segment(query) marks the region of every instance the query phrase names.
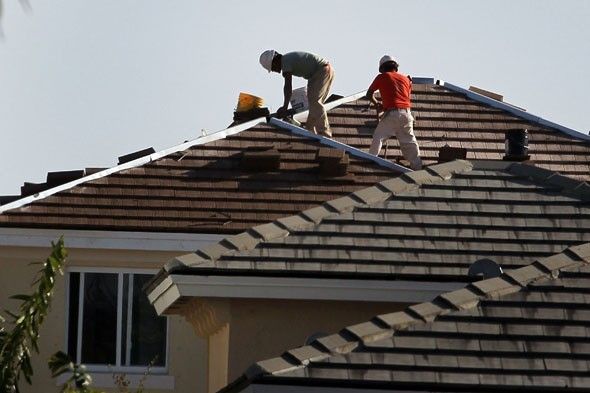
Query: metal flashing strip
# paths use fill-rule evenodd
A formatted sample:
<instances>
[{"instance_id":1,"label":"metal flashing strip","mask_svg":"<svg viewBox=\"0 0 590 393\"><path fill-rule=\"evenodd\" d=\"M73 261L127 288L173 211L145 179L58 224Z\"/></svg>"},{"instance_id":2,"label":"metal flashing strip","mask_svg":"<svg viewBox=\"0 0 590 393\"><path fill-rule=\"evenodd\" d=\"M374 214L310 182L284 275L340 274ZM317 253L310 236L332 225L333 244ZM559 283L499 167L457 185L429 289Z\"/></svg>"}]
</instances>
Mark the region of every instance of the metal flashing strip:
<instances>
[{"instance_id":1,"label":"metal flashing strip","mask_svg":"<svg viewBox=\"0 0 590 393\"><path fill-rule=\"evenodd\" d=\"M315 134L305 129L276 118L271 118L269 123L278 127L289 131L297 135L316 140L323 144L346 152L356 157L374 162L380 166L395 170L401 173L411 172L412 170L401 165L394 163L391 161L380 158L369 153L329 138Z\"/></svg>"},{"instance_id":2,"label":"metal flashing strip","mask_svg":"<svg viewBox=\"0 0 590 393\"><path fill-rule=\"evenodd\" d=\"M46 190L27 197L22 198L10 203L0 206L0 214L12 209L18 208L30 203L69 189L80 184L97 179L128 169L134 168L174 153L183 151L193 146L199 145L224 138L238 133L250 128L260 123L266 123L266 118L262 117L238 125L221 130L209 135L202 136L191 141L183 143L155 153L107 169Z\"/></svg>"},{"instance_id":3,"label":"metal flashing strip","mask_svg":"<svg viewBox=\"0 0 590 393\"><path fill-rule=\"evenodd\" d=\"M590 135L580 132L558 124L547 120L506 103L498 101L480 94L474 92L446 82L438 79L437 84L453 91L460 93L473 100L510 113L525 120L535 123L545 127L549 127L555 129L568 135L585 141L590 141Z\"/></svg>"}]
</instances>

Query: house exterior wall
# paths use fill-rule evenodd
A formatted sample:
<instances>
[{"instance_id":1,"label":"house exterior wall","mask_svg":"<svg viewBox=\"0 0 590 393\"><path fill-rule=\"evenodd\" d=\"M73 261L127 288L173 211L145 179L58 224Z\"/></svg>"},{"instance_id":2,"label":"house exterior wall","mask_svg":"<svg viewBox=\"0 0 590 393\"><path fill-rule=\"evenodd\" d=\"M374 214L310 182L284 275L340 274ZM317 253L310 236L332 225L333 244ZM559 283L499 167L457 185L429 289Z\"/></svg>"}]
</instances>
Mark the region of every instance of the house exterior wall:
<instances>
[{"instance_id":1,"label":"house exterior wall","mask_svg":"<svg viewBox=\"0 0 590 393\"><path fill-rule=\"evenodd\" d=\"M208 345L207 340L196 336L191 325L182 318L175 317L169 318L168 331L168 372L164 378L154 373L146 382L146 388L151 393L161 393L173 391L169 389L158 389L151 386L169 386L172 379L174 386L174 392L191 393L205 393L207 385L207 363ZM66 294L65 277L59 277L56 282L52 308L41 329L40 348L41 354L33 354L33 368L35 373L32 387L22 380L20 386L22 393L45 392L55 392L59 390L58 381L52 379L46 362L53 353L65 349L66 336ZM32 292L31 284L40 265L31 265L30 262L43 262L50 253L50 248L34 247L19 247L1 246L0 251L0 305L2 309L16 310L20 302L8 299L11 295ZM180 253L168 252L115 250L82 249L70 248L68 252L67 268L97 268L154 269L159 269L163 263ZM94 386L108 392L117 390L108 388L112 385L112 373L91 372L95 380ZM129 375L130 379L137 377Z\"/></svg>"},{"instance_id":2,"label":"house exterior wall","mask_svg":"<svg viewBox=\"0 0 590 393\"><path fill-rule=\"evenodd\" d=\"M330 334L338 332L342 327L362 322L376 315L398 311L408 306L404 303L336 301L261 300L243 299L234 299L230 301L231 309L228 382L235 380L251 365L257 361L278 356L285 351L303 345L311 334L321 332Z\"/></svg>"}]
</instances>

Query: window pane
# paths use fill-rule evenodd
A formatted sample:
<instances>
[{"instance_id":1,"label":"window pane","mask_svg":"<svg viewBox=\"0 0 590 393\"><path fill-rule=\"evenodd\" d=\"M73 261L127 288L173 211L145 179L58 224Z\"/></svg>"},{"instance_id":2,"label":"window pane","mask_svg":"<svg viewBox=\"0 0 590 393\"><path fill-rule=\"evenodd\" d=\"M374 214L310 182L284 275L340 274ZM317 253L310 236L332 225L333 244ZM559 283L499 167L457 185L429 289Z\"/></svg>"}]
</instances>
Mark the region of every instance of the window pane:
<instances>
[{"instance_id":1,"label":"window pane","mask_svg":"<svg viewBox=\"0 0 590 393\"><path fill-rule=\"evenodd\" d=\"M133 280L132 323L131 346L131 365L147 365L153 361L154 366L165 366L167 326L166 323L166 317L158 317L154 308L149 302L145 293L142 288L150 279L152 275L146 275L134 274Z\"/></svg>"},{"instance_id":2,"label":"window pane","mask_svg":"<svg viewBox=\"0 0 590 393\"><path fill-rule=\"evenodd\" d=\"M92 364L106 364L115 365L116 359L117 313L117 288L118 274L84 273L84 286L82 354L81 362Z\"/></svg>"},{"instance_id":3,"label":"window pane","mask_svg":"<svg viewBox=\"0 0 590 393\"><path fill-rule=\"evenodd\" d=\"M77 356L78 319L79 299L80 273L69 273L69 299L68 322L68 347L67 352L71 359L78 361Z\"/></svg>"}]
</instances>

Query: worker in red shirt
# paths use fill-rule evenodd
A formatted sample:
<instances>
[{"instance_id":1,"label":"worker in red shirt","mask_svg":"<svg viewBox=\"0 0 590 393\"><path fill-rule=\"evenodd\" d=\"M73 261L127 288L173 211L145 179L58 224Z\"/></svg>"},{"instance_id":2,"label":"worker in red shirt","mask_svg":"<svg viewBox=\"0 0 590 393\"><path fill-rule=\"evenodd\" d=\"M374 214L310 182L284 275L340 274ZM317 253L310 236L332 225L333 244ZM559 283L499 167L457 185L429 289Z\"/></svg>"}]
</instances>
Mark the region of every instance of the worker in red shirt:
<instances>
[{"instance_id":1,"label":"worker in red shirt","mask_svg":"<svg viewBox=\"0 0 590 393\"><path fill-rule=\"evenodd\" d=\"M411 169L418 170L422 168L419 147L413 131L413 117L410 110L411 104L411 77L398 73L398 62L389 55L384 55L379 62L379 74L374 80L368 89L366 96L376 107L378 114L382 109L384 113L374 133L369 153L378 156L384 141L390 137L395 135L398 139L403 156L410 164ZM376 99L374 93L380 91L381 103Z\"/></svg>"}]
</instances>

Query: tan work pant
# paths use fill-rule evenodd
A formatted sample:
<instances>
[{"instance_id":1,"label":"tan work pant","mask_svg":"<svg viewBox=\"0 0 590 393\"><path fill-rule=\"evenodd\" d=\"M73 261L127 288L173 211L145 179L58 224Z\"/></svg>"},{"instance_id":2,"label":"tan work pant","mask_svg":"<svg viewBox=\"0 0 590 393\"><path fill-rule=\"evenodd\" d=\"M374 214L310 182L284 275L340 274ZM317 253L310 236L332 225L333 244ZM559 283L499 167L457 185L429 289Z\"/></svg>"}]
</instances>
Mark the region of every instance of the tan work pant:
<instances>
[{"instance_id":1,"label":"tan work pant","mask_svg":"<svg viewBox=\"0 0 590 393\"><path fill-rule=\"evenodd\" d=\"M326 111L323 105L328 96L334 77L334 72L332 66L328 64L313 74L308 81L307 88L307 92L309 111L306 123L306 127L309 131L326 136L331 137L332 135Z\"/></svg>"},{"instance_id":2,"label":"tan work pant","mask_svg":"<svg viewBox=\"0 0 590 393\"><path fill-rule=\"evenodd\" d=\"M416 138L413 131L413 119L410 109L393 109L385 112L384 116L380 121L374 133L372 143L370 149L370 153L378 156L384 141L390 137L396 136L399 142L401 151L405 159L410 162L411 169L418 170L422 168L422 162L420 157L420 153Z\"/></svg>"}]
</instances>

